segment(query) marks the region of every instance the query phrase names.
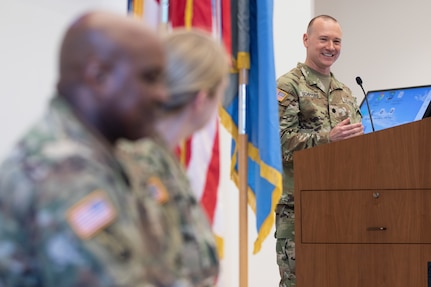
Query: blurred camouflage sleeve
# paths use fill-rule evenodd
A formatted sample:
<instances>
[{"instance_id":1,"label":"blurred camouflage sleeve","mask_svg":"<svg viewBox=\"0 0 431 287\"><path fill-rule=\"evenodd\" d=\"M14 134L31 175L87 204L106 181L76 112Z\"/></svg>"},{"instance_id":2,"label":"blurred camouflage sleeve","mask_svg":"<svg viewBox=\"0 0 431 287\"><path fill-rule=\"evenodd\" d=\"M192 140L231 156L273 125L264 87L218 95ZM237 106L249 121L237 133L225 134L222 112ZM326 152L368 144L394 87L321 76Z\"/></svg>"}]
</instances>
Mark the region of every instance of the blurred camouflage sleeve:
<instances>
[{"instance_id":1,"label":"blurred camouflage sleeve","mask_svg":"<svg viewBox=\"0 0 431 287\"><path fill-rule=\"evenodd\" d=\"M134 201L117 176L110 168L90 162L82 158L75 157L56 163L55 169L44 164L34 169L29 166L18 168L15 164L3 166L0 173L0 286L28 287L33 286L57 287L76 286L137 286L148 287L157 286L149 284L143 267L147 251L142 248L145 244L138 230L133 205ZM70 216L73 212L79 219L76 227L72 226Z\"/></svg>"},{"instance_id":2,"label":"blurred camouflage sleeve","mask_svg":"<svg viewBox=\"0 0 431 287\"><path fill-rule=\"evenodd\" d=\"M134 184L138 191L144 187L141 193L148 189L156 202L159 204L158 209L165 214L166 221L172 222L166 231L169 235L167 244L160 253L159 257L163 256L165 262L173 262L168 265L177 272L177 277L189 282L194 286L207 287L214 286L219 272L219 263L214 235L205 212L193 193L189 179L184 168L179 162L175 154L159 139L147 139L135 143L121 142L119 151L122 155L123 161L128 166L130 177L137 180ZM134 171L126 162L125 154L135 160L139 168ZM162 270L165 277L167 270ZM177 257L171 255L179 255Z\"/></svg>"}]
</instances>

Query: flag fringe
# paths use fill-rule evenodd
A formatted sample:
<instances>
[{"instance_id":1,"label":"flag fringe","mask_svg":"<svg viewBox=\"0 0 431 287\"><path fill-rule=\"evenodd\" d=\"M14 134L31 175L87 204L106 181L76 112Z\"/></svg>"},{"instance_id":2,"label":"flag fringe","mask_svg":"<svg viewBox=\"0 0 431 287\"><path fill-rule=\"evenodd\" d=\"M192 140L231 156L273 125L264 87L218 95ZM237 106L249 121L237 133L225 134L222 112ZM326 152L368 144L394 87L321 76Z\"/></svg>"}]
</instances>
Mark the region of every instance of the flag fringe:
<instances>
[{"instance_id":1,"label":"flag fringe","mask_svg":"<svg viewBox=\"0 0 431 287\"><path fill-rule=\"evenodd\" d=\"M248 157L256 163L260 168L260 176L265 179L275 187L272 191L271 208L274 211L282 192L281 185L282 187L282 176L279 171L261 160L259 152L257 148L250 142L248 144ZM254 243L254 247L253 254L258 253L261 249L262 244L269 234L274 224L274 213L270 213L266 218L258 231L258 236ZM222 124L229 132L234 140L238 141L238 129L230 115L224 108L219 108L219 117ZM238 172L234 169L237 161L237 147L236 145L231 160L231 177L238 188L239 186L239 179ZM256 214L256 203L255 192L249 187L247 186L248 204Z\"/></svg>"}]
</instances>

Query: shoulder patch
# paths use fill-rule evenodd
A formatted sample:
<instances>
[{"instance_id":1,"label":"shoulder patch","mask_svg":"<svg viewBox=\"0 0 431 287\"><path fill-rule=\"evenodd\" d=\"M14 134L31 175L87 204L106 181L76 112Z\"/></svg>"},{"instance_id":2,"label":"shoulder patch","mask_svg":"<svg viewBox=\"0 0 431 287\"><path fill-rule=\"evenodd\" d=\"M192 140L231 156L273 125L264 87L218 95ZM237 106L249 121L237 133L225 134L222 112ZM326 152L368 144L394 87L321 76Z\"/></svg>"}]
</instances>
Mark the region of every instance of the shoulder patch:
<instances>
[{"instance_id":1,"label":"shoulder patch","mask_svg":"<svg viewBox=\"0 0 431 287\"><path fill-rule=\"evenodd\" d=\"M278 88L277 89L277 98L279 102L285 101L283 100L287 97L287 93L284 91Z\"/></svg>"},{"instance_id":2,"label":"shoulder patch","mask_svg":"<svg viewBox=\"0 0 431 287\"><path fill-rule=\"evenodd\" d=\"M70 208L67 212L67 220L74 231L81 239L89 239L95 235L104 228L113 222L117 216L117 212L112 203L104 191L100 190L95 190Z\"/></svg>"},{"instance_id":3,"label":"shoulder patch","mask_svg":"<svg viewBox=\"0 0 431 287\"><path fill-rule=\"evenodd\" d=\"M153 176L148 179L148 184L150 195L158 202L162 204L167 202L169 199L169 195L166 189L166 188L160 179L160 178Z\"/></svg>"}]
</instances>

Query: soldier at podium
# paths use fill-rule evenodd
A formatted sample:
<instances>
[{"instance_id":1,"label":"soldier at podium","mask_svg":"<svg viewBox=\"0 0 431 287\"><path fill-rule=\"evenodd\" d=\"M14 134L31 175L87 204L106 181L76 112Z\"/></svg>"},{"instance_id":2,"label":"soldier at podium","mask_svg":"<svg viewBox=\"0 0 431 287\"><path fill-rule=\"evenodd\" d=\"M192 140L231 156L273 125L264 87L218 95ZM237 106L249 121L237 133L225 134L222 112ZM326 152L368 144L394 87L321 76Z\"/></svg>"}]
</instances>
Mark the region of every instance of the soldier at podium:
<instances>
[{"instance_id":1,"label":"soldier at podium","mask_svg":"<svg viewBox=\"0 0 431 287\"><path fill-rule=\"evenodd\" d=\"M318 145L342 140L364 134L359 108L356 99L349 88L337 80L331 71L332 64L338 59L341 50L342 34L340 25L336 19L327 15L319 15L311 20L303 37L303 43L306 49L306 59L304 63L300 63L294 68L277 79L277 96L279 104L280 132L283 167L283 194L276 208L276 243L277 261L281 278L279 287L296 287L295 264L294 204L293 159L293 152L300 150L310 148Z\"/></svg>"}]
</instances>

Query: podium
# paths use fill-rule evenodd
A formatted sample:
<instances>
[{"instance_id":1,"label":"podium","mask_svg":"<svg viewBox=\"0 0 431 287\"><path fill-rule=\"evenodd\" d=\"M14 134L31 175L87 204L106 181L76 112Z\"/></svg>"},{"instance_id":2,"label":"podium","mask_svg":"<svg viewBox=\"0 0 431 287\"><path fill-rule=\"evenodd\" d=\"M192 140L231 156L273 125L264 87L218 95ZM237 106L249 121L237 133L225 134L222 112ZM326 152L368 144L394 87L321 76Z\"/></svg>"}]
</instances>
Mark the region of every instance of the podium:
<instances>
[{"instance_id":1,"label":"podium","mask_svg":"<svg viewBox=\"0 0 431 287\"><path fill-rule=\"evenodd\" d=\"M431 118L427 118L422 120L369 134L300 151L294 153L296 270L298 287L431 287Z\"/></svg>"}]
</instances>

